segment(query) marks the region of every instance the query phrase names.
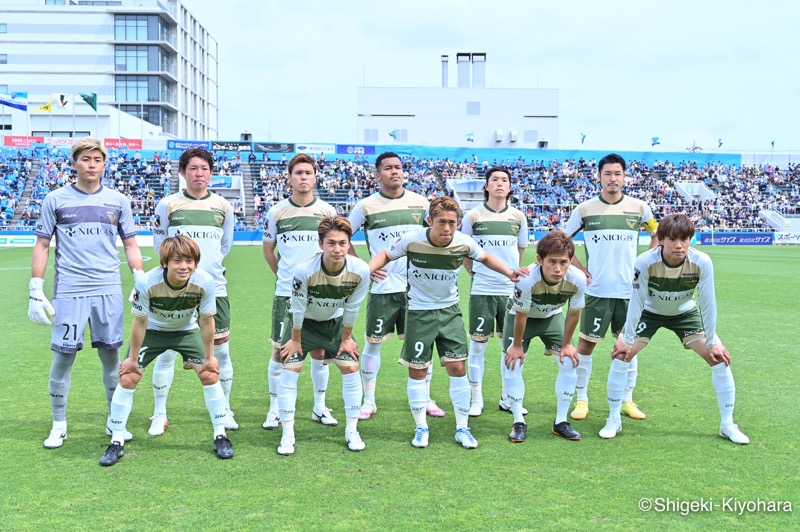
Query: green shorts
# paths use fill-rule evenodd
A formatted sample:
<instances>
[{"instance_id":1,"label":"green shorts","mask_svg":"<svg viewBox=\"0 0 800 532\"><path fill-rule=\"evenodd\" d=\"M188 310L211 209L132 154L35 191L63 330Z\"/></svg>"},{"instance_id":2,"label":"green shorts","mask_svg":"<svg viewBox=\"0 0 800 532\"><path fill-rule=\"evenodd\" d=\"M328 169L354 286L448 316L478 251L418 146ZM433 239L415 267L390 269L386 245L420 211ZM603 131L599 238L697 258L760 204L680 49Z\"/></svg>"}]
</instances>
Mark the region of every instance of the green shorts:
<instances>
[{"instance_id":1,"label":"green shorts","mask_svg":"<svg viewBox=\"0 0 800 532\"><path fill-rule=\"evenodd\" d=\"M495 331L502 337L503 324L506 314L506 307L509 300L509 296L479 295L470 295L469 304L469 334L472 339L479 342L485 342L494 335Z\"/></svg>"},{"instance_id":2,"label":"green shorts","mask_svg":"<svg viewBox=\"0 0 800 532\"><path fill-rule=\"evenodd\" d=\"M213 339L227 338L230 333L230 305L228 297L216 297L215 333Z\"/></svg>"},{"instance_id":3,"label":"green shorts","mask_svg":"<svg viewBox=\"0 0 800 532\"><path fill-rule=\"evenodd\" d=\"M648 343L658 330L663 327L672 331L680 338L685 348L690 349L689 344L698 339L705 338L705 333L700 313L697 307L683 314L675 316L666 316L654 314L645 310L642 314L636 329L636 342Z\"/></svg>"},{"instance_id":4,"label":"green shorts","mask_svg":"<svg viewBox=\"0 0 800 532\"><path fill-rule=\"evenodd\" d=\"M272 330L270 340L273 346L278 347L282 345L281 340L287 331L291 332L290 303L290 297L286 296L275 296L273 301L272 316Z\"/></svg>"},{"instance_id":5,"label":"green shorts","mask_svg":"<svg viewBox=\"0 0 800 532\"><path fill-rule=\"evenodd\" d=\"M458 304L443 309L425 310L408 310L406 317L407 331L400 358L398 363L416 369L425 369L431 365L434 342L437 349L441 365L467 360L468 354L467 339L462 315Z\"/></svg>"},{"instance_id":6,"label":"green shorts","mask_svg":"<svg viewBox=\"0 0 800 532\"><path fill-rule=\"evenodd\" d=\"M624 328L627 315L628 300L622 299L603 298L587 295L585 299L585 307L581 314L580 332L579 337L593 343L598 343L602 341L610 325L612 334L616 337Z\"/></svg>"},{"instance_id":7,"label":"green shorts","mask_svg":"<svg viewBox=\"0 0 800 532\"><path fill-rule=\"evenodd\" d=\"M308 319L304 320L301 335L302 353L297 353L287 358L284 363L284 367L302 367L307 353L315 350L324 349L324 360L333 360L337 366L357 366L358 362L349 353L345 352L338 356L337 355L342 339L343 330L342 317L320 322ZM280 345L283 345L291 339L292 331L288 326Z\"/></svg>"},{"instance_id":8,"label":"green shorts","mask_svg":"<svg viewBox=\"0 0 800 532\"><path fill-rule=\"evenodd\" d=\"M530 342L534 338L539 337L544 345L544 355L559 355L562 347L564 331L564 316L562 312L547 318L528 318L525 329L522 341L522 347L524 352L528 351ZM514 324L516 316L509 313L505 320L502 344L504 353L513 344Z\"/></svg>"},{"instance_id":9,"label":"green shorts","mask_svg":"<svg viewBox=\"0 0 800 532\"><path fill-rule=\"evenodd\" d=\"M393 336L396 330L399 339L403 339L405 335L405 315L407 308L407 294L403 292L385 294L369 294L367 305L365 337L369 343L380 343Z\"/></svg>"},{"instance_id":10,"label":"green shorts","mask_svg":"<svg viewBox=\"0 0 800 532\"><path fill-rule=\"evenodd\" d=\"M177 351L182 357L185 363L202 364L205 357L205 352L200 329L195 329L188 331L160 331L147 329L138 357L139 368L145 368L160 355L169 350Z\"/></svg>"}]
</instances>

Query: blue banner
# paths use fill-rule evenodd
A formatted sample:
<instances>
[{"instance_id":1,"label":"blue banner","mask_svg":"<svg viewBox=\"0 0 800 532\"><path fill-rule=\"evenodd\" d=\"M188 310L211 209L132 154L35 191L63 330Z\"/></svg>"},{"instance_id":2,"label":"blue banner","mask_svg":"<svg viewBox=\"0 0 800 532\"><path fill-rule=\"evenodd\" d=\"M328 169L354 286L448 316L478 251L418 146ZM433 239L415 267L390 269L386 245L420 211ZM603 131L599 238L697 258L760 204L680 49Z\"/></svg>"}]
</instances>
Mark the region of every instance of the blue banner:
<instances>
[{"instance_id":1,"label":"blue banner","mask_svg":"<svg viewBox=\"0 0 800 532\"><path fill-rule=\"evenodd\" d=\"M765 233L723 232L718 232L714 233L700 233L700 245L772 245L774 240L774 233L769 232Z\"/></svg>"},{"instance_id":2,"label":"blue banner","mask_svg":"<svg viewBox=\"0 0 800 532\"><path fill-rule=\"evenodd\" d=\"M10 93L0 93L0 105L5 105L15 109L27 111L28 105L27 92L14 92Z\"/></svg>"},{"instance_id":3,"label":"blue banner","mask_svg":"<svg viewBox=\"0 0 800 532\"><path fill-rule=\"evenodd\" d=\"M209 183L208 188L231 188L232 182L231 176L212 176Z\"/></svg>"},{"instance_id":4,"label":"blue banner","mask_svg":"<svg viewBox=\"0 0 800 532\"><path fill-rule=\"evenodd\" d=\"M336 144L336 153L343 155L376 155L375 146L363 145L340 145Z\"/></svg>"},{"instance_id":5,"label":"blue banner","mask_svg":"<svg viewBox=\"0 0 800 532\"><path fill-rule=\"evenodd\" d=\"M167 140L167 150L185 150L189 148L196 147L200 147L209 150L209 143L206 141L180 140Z\"/></svg>"}]
</instances>

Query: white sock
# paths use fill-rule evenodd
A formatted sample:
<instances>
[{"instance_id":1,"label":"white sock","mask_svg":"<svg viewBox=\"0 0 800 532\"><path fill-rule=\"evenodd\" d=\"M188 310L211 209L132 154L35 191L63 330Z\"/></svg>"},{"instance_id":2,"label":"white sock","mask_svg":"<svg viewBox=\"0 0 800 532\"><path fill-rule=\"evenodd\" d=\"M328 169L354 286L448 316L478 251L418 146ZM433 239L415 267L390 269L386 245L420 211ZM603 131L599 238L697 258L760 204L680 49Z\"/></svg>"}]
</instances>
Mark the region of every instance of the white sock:
<instances>
[{"instance_id":1,"label":"white sock","mask_svg":"<svg viewBox=\"0 0 800 532\"><path fill-rule=\"evenodd\" d=\"M578 401L584 401L588 402L588 386L592 371L592 356L579 354L580 361L576 371L577 377L575 391Z\"/></svg>"},{"instance_id":2,"label":"white sock","mask_svg":"<svg viewBox=\"0 0 800 532\"><path fill-rule=\"evenodd\" d=\"M282 438L295 438L294 427L294 418L290 421L281 422L282 432Z\"/></svg>"},{"instance_id":3,"label":"white sock","mask_svg":"<svg viewBox=\"0 0 800 532\"><path fill-rule=\"evenodd\" d=\"M375 404L375 392L378 373L381 365L381 351L382 343L373 343L366 341L361 356L361 374L363 381L364 403Z\"/></svg>"},{"instance_id":4,"label":"white sock","mask_svg":"<svg viewBox=\"0 0 800 532\"><path fill-rule=\"evenodd\" d=\"M156 362L153 366L153 372L152 376L154 399L154 415L162 415L166 416L166 405L167 399L174 377L174 364L178 353L173 350L167 350L156 358Z\"/></svg>"},{"instance_id":5,"label":"white sock","mask_svg":"<svg viewBox=\"0 0 800 532\"><path fill-rule=\"evenodd\" d=\"M627 382L624 393L623 402L632 401L632 396L635 389L638 375L638 354L631 359L627 375Z\"/></svg>"},{"instance_id":6,"label":"white sock","mask_svg":"<svg viewBox=\"0 0 800 532\"><path fill-rule=\"evenodd\" d=\"M627 374L629 363L620 360L614 359L610 367L607 383L607 388L609 408L609 418L616 418L620 417L621 405L625 387L627 380Z\"/></svg>"},{"instance_id":7,"label":"white sock","mask_svg":"<svg viewBox=\"0 0 800 532\"><path fill-rule=\"evenodd\" d=\"M115 441L124 444L124 435L126 424L132 408L133 400L135 389L128 389L124 388L119 384L115 390L112 399L108 423L112 430L111 441Z\"/></svg>"},{"instance_id":8,"label":"white sock","mask_svg":"<svg viewBox=\"0 0 800 532\"><path fill-rule=\"evenodd\" d=\"M555 390L557 401L557 410L555 422L556 424L567 421L567 414L574 396L577 377L576 369L570 359L566 358L563 363L559 363L558 357L554 357L559 367L559 371L555 383Z\"/></svg>"},{"instance_id":9,"label":"white sock","mask_svg":"<svg viewBox=\"0 0 800 532\"><path fill-rule=\"evenodd\" d=\"M350 425L351 419L357 422L360 411L362 395L362 385L360 375L356 371L355 373L342 375L342 394L348 426L346 432L350 432ZM356 430L354 426L351 430Z\"/></svg>"},{"instance_id":10,"label":"white sock","mask_svg":"<svg viewBox=\"0 0 800 532\"><path fill-rule=\"evenodd\" d=\"M471 339L468 358L468 370L469 382L473 396L482 394L482 382L484 371L485 352L488 346L488 342L477 342Z\"/></svg>"},{"instance_id":11,"label":"white sock","mask_svg":"<svg viewBox=\"0 0 800 532\"><path fill-rule=\"evenodd\" d=\"M430 393L431 382L433 371L433 363L427 367L427 371L426 378L425 378L427 394L427 402L434 402L431 398Z\"/></svg>"},{"instance_id":12,"label":"white sock","mask_svg":"<svg viewBox=\"0 0 800 532\"><path fill-rule=\"evenodd\" d=\"M314 408L317 412L321 412L326 406L326 394L329 377L329 366L324 364L324 361L311 358L311 376L314 389Z\"/></svg>"},{"instance_id":13,"label":"white sock","mask_svg":"<svg viewBox=\"0 0 800 532\"><path fill-rule=\"evenodd\" d=\"M733 423L733 413L735 402L735 385L730 367L720 363L712 367L712 384L716 392L721 419L721 425L725 425Z\"/></svg>"},{"instance_id":14,"label":"white sock","mask_svg":"<svg viewBox=\"0 0 800 532\"><path fill-rule=\"evenodd\" d=\"M501 386L501 402L508 403L509 401L507 393L506 382L505 376L507 371L509 371L505 363L505 349L502 342L502 339L500 339L500 364Z\"/></svg>"},{"instance_id":15,"label":"white sock","mask_svg":"<svg viewBox=\"0 0 800 532\"><path fill-rule=\"evenodd\" d=\"M269 406L270 411L278 410L278 392L280 377L283 370L283 366L281 362L278 362L270 358L268 369Z\"/></svg>"},{"instance_id":16,"label":"white sock","mask_svg":"<svg viewBox=\"0 0 800 532\"><path fill-rule=\"evenodd\" d=\"M427 427L426 412L427 395L426 390L426 384L425 380L416 380L409 378L407 386L407 392L409 404L415 423L417 427Z\"/></svg>"},{"instance_id":17,"label":"white sock","mask_svg":"<svg viewBox=\"0 0 800 532\"><path fill-rule=\"evenodd\" d=\"M294 421L295 417L298 383L300 374L297 372L286 370L281 373L279 381L277 397L281 424L285 421Z\"/></svg>"},{"instance_id":18,"label":"white sock","mask_svg":"<svg viewBox=\"0 0 800 532\"><path fill-rule=\"evenodd\" d=\"M507 396L506 400L510 403L510 407L514 418L514 423L521 422L525 422L522 410L522 406L525 390L525 386L522 374L523 364L516 363L514 369L509 369L504 366L503 377L504 385L506 390Z\"/></svg>"},{"instance_id":19,"label":"white sock","mask_svg":"<svg viewBox=\"0 0 800 532\"><path fill-rule=\"evenodd\" d=\"M468 427L470 404L470 385L468 377L466 375L462 377L450 377L450 397L454 408L456 421L456 429Z\"/></svg>"},{"instance_id":20,"label":"white sock","mask_svg":"<svg viewBox=\"0 0 800 532\"><path fill-rule=\"evenodd\" d=\"M214 346L214 355L217 359L219 363L219 381L222 387L226 401L226 408L230 411L230 393L232 385L233 373L233 366L230 358L229 345L229 341L222 344Z\"/></svg>"},{"instance_id":21,"label":"white sock","mask_svg":"<svg viewBox=\"0 0 800 532\"><path fill-rule=\"evenodd\" d=\"M227 409L224 392L219 382L209 385L203 385L203 390L205 403L210 415L213 427L215 438L220 435L226 435L224 424Z\"/></svg>"}]
</instances>

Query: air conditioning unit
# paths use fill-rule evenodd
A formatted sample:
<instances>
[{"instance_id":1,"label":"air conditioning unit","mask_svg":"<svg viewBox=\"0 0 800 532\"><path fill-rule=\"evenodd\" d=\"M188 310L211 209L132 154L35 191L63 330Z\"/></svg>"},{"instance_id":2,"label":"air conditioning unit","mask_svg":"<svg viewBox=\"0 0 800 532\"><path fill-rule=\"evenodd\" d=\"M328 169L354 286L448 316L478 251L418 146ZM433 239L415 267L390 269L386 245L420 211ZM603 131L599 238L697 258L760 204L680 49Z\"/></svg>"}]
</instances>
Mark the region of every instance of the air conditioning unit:
<instances>
[{"instance_id":1,"label":"air conditioning unit","mask_svg":"<svg viewBox=\"0 0 800 532\"><path fill-rule=\"evenodd\" d=\"M510 133L510 142L516 142L518 139L518 134L516 130L511 130Z\"/></svg>"},{"instance_id":2,"label":"air conditioning unit","mask_svg":"<svg viewBox=\"0 0 800 532\"><path fill-rule=\"evenodd\" d=\"M495 131L495 141L498 142L502 142L503 138L503 130L498 129L498 130Z\"/></svg>"}]
</instances>

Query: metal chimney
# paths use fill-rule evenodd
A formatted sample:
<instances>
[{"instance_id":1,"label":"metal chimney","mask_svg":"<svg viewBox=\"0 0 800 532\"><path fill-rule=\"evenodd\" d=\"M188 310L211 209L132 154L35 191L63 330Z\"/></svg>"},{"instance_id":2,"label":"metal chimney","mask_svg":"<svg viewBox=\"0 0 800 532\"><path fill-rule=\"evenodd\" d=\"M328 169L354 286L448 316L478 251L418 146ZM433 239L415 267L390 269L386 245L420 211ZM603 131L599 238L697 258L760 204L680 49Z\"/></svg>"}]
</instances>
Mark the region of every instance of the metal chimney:
<instances>
[{"instance_id":1,"label":"metal chimney","mask_svg":"<svg viewBox=\"0 0 800 532\"><path fill-rule=\"evenodd\" d=\"M485 88L486 76L486 53L471 53L472 69L472 88Z\"/></svg>"},{"instance_id":2,"label":"metal chimney","mask_svg":"<svg viewBox=\"0 0 800 532\"><path fill-rule=\"evenodd\" d=\"M448 88L448 77L449 55L441 55L442 71L442 88Z\"/></svg>"},{"instance_id":3,"label":"metal chimney","mask_svg":"<svg viewBox=\"0 0 800 532\"><path fill-rule=\"evenodd\" d=\"M457 65L457 71L458 80L457 88L470 88L470 67L471 53L456 53Z\"/></svg>"}]
</instances>

